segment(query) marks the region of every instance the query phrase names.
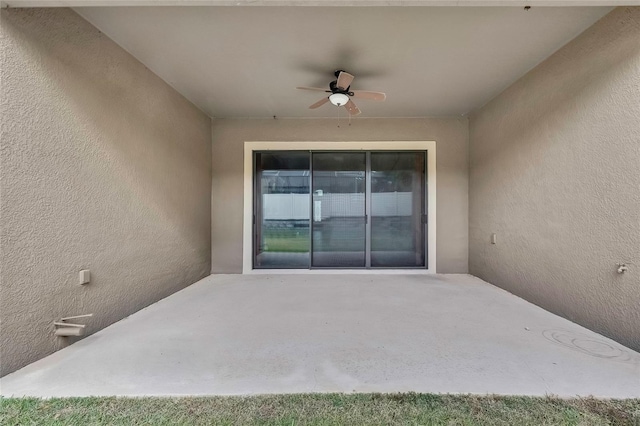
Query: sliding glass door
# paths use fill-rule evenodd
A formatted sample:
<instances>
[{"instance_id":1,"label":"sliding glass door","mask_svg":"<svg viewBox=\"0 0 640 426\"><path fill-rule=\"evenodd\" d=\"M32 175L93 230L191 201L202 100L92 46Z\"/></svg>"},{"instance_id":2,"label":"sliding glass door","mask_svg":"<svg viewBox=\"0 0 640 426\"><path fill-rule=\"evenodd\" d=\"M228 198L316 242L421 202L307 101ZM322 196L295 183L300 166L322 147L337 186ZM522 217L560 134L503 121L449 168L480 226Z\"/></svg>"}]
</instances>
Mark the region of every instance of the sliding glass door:
<instances>
[{"instance_id":1,"label":"sliding glass door","mask_svg":"<svg viewBox=\"0 0 640 426\"><path fill-rule=\"evenodd\" d=\"M340 267L357 268L366 266L366 241L365 186L366 154L362 152L321 152L312 154L313 219L312 224L312 267Z\"/></svg>"},{"instance_id":2,"label":"sliding glass door","mask_svg":"<svg viewBox=\"0 0 640 426\"><path fill-rule=\"evenodd\" d=\"M425 200L425 154L418 152L372 152L371 157L371 188L370 195L371 227L370 231L371 241L371 250L370 255L372 267L421 267L425 266Z\"/></svg>"},{"instance_id":3,"label":"sliding glass door","mask_svg":"<svg viewBox=\"0 0 640 426\"><path fill-rule=\"evenodd\" d=\"M254 163L254 268L425 268L427 264L426 241L426 155L425 151L330 152L288 151L284 152L260 152L255 154Z\"/></svg>"},{"instance_id":4,"label":"sliding glass door","mask_svg":"<svg viewBox=\"0 0 640 426\"><path fill-rule=\"evenodd\" d=\"M310 203L309 199L310 187L310 159L309 152L299 151L265 152L254 154L254 268L308 268L310 260Z\"/></svg>"}]
</instances>

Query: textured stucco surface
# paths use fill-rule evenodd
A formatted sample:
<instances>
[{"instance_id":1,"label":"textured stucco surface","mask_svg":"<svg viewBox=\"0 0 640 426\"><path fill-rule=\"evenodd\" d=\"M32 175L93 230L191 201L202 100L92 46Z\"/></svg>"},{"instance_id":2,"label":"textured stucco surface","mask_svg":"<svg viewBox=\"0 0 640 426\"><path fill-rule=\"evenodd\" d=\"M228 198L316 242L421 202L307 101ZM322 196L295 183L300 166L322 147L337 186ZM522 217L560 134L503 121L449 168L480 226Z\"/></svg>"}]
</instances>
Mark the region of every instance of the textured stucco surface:
<instances>
[{"instance_id":1,"label":"textured stucco surface","mask_svg":"<svg viewBox=\"0 0 640 426\"><path fill-rule=\"evenodd\" d=\"M638 350L640 343L640 7L617 8L534 69L470 118L470 272L547 309ZM632 262L625 274L616 274L616 262ZM490 235L497 233L497 245L490 245Z\"/></svg>"},{"instance_id":2,"label":"textured stucco surface","mask_svg":"<svg viewBox=\"0 0 640 426\"><path fill-rule=\"evenodd\" d=\"M422 118L354 119L349 127L347 119L214 119L212 124L213 154L213 175L212 196L214 200L225 200L212 205L212 273L240 273L242 269L243 171L244 141L397 141L400 148L403 140L436 140L437 202L437 272L442 273L466 273L468 268L468 120L464 118Z\"/></svg>"},{"instance_id":3,"label":"textured stucco surface","mask_svg":"<svg viewBox=\"0 0 640 426\"><path fill-rule=\"evenodd\" d=\"M1 11L1 113L2 117L0 182L1 208L1 271L0 314L1 374L5 374L55 351L66 343L54 337L52 321L64 316L91 313L96 315L86 322L90 334L206 276L210 270L210 200L211 168L210 119L130 55L69 9L10 9ZM93 280L86 286L78 286L78 270L90 268Z\"/></svg>"}]
</instances>

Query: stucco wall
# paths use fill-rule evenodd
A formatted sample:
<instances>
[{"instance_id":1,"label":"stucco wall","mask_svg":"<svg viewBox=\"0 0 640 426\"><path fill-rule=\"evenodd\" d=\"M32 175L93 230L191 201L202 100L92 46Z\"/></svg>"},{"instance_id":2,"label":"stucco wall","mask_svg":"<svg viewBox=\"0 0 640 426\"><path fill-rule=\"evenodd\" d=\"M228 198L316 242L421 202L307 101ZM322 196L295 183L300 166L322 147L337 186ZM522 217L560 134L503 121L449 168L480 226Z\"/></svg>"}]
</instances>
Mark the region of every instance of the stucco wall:
<instances>
[{"instance_id":1,"label":"stucco wall","mask_svg":"<svg viewBox=\"0 0 640 426\"><path fill-rule=\"evenodd\" d=\"M213 175L212 198L223 202L215 202L212 207L212 273L240 273L242 269L243 173L243 150L245 141L346 141L435 140L437 144L437 271L443 273L466 273L468 268L468 122L466 118L367 119L354 119L349 127L347 119L221 119L213 120L212 128L213 150Z\"/></svg>"},{"instance_id":2,"label":"stucco wall","mask_svg":"<svg viewBox=\"0 0 640 426\"><path fill-rule=\"evenodd\" d=\"M46 355L66 344L53 336L53 321L65 316L92 313L96 316L86 321L90 334L208 275L210 267L211 120L150 71L70 9L10 9L1 11L1 112L2 120L0 162L1 267L0 316L1 375L5 374ZM87 286L78 286L78 270L90 268L93 280Z\"/></svg>"},{"instance_id":3,"label":"stucco wall","mask_svg":"<svg viewBox=\"0 0 640 426\"><path fill-rule=\"evenodd\" d=\"M640 7L616 9L531 71L470 118L470 272L551 311L619 341L640 351ZM633 262L625 274L616 274L616 262ZM490 245L490 235L497 233L497 245Z\"/></svg>"}]
</instances>

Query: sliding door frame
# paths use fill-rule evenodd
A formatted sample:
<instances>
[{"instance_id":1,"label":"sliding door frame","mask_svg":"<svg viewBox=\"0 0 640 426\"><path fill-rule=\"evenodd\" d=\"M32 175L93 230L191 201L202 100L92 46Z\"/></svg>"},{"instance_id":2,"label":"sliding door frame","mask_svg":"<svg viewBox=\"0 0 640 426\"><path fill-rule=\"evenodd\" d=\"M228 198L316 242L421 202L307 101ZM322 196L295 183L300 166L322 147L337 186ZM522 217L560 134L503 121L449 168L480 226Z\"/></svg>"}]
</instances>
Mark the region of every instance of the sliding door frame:
<instances>
[{"instance_id":1,"label":"sliding door frame","mask_svg":"<svg viewBox=\"0 0 640 426\"><path fill-rule=\"evenodd\" d=\"M272 274L276 273L287 274L330 273L355 274L370 273L385 274L401 273L405 274L418 273L432 274L436 272L436 141L386 141L356 142L284 142L262 141L247 141L244 145L244 206L243 229L243 274ZM256 151L378 151L392 151L396 152L409 151L426 151L427 168L426 185L426 210L427 218L426 235L427 249L425 255L427 267L418 269L409 268L384 269L380 268L362 269L336 269L322 268L300 269L253 269L254 234L253 230L254 208L254 155ZM367 161L371 158L367 154Z\"/></svg>"}]
</instances>

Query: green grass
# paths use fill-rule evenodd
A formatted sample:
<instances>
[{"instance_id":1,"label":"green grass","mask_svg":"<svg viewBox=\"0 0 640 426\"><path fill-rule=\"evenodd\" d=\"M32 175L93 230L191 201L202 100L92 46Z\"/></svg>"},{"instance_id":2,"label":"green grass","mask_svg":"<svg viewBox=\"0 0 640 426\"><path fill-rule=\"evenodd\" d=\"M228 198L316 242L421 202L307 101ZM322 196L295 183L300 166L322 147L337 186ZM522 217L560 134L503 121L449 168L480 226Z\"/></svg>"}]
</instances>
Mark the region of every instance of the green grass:
<instances>
[{"instance_id":1,"label":"green grass","mask_svg":"<svg viewBox=\"0 0 640 426\"><path fill-rule=\"evenodd\" d=\"M303 394L239 397L130 398L97 397L91 398L65 398L44 400L32 398L0 399L0 425L202 425L207 424L240 425L482 425L621 425L640 426L640 399L630 400L564 399L549 398L419 394Z\"/></svg>"},{"instance_id":2,"label":"green grass","mask_svg":"<svg viewBox=\"0 0 640 426\"><path fill-rule=\"evenodd\" d=\"M340 251L364 251L364 224L348 226L339 223L334 225L324 224L322 232L317 235L314 243L316 250L325 252ZM309 236L309 228L295 227L289 228L283 227L277 228L263 228L263 252L295 253L307 253L310 247ZM406 226L393 228L380 226L372 234L372 251L409 251L413 250L413 234L411 228Z\"/></svg>"},{"instance_id":3,"label":"green grass","mask_svg":"<svg viewBox=\"0 0 640 426\"><path fill-rule=\"evenodd\" d=\"M309 252L309 232L308 228L268 228L264 230L263 241L263 251L268 252L284 252L288 253L303 252Z\"/></svg>"}]
</instances>

